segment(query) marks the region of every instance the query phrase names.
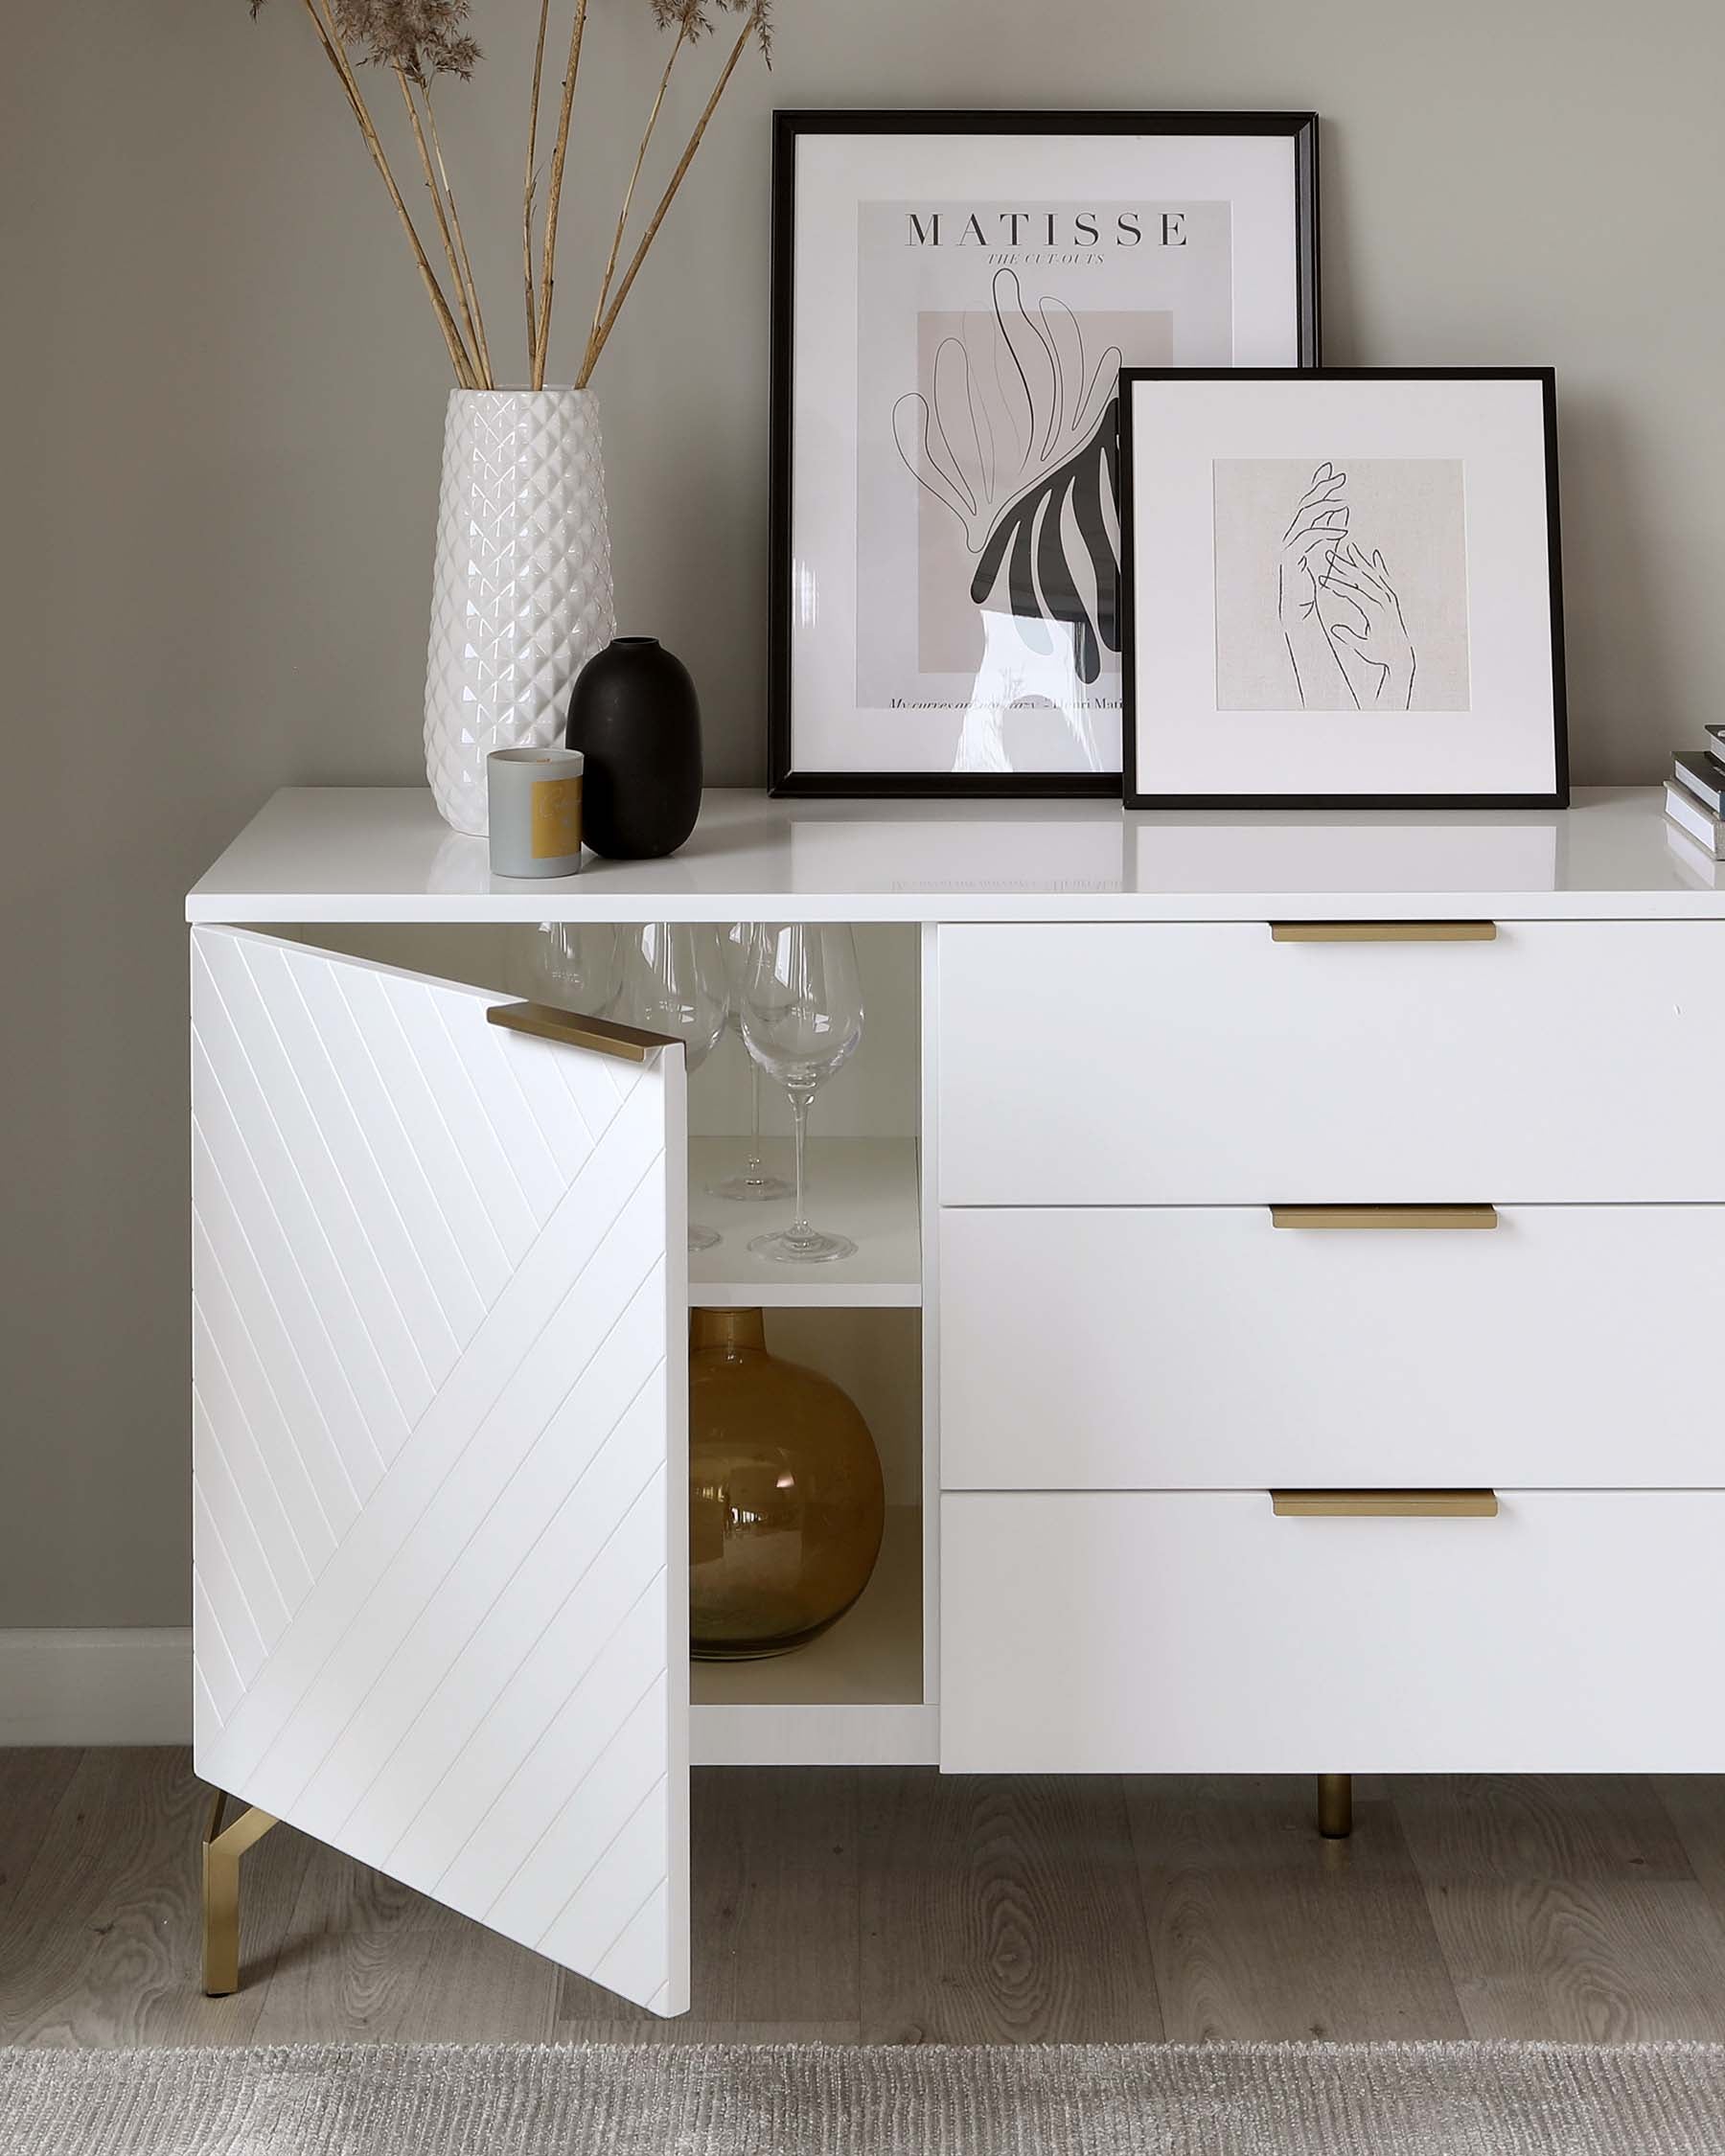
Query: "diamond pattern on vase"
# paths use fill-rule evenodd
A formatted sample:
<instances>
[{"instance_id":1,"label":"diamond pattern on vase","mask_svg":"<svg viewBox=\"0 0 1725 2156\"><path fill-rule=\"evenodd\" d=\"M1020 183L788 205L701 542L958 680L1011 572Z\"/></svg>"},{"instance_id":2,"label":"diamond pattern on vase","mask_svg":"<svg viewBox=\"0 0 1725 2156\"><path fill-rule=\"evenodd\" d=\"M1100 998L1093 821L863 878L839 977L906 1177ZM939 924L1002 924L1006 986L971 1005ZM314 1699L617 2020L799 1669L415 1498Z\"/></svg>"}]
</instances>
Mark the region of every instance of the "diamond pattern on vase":
<instances>
[{"instance_id":1,"label":"diamond pattern on vase","mask_svg":"<svg viewBox=\"0 0 1725 2156\"><path fill-rule=\"evenodd\" d=\"M447 407L426 678L425 737L427 775L441 814L456 831L483 837L488 829L485 759L495 748L550 745L556 738L574 678L589 656L609 642L613 632L612 587L598 408L586 391L496 392L456 390Z\"/></svg>"}]
</instances>

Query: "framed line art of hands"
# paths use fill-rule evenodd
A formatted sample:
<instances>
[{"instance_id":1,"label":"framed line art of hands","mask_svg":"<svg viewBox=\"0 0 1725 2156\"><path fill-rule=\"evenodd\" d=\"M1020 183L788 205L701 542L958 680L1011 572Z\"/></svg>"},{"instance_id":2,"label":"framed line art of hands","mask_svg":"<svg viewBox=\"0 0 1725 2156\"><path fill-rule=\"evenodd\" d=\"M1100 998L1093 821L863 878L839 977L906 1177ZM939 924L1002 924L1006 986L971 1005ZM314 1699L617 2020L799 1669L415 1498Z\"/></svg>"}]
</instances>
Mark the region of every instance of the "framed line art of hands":
<instances>
[{"instance_id":1,"label":"framed line art of hands","mask_svg":"<svg viewBox=\"0 0 1725 2156\"><path fill-rule=\"evenodd\" d=\"M774 117L770 787L781 795L1116 795L1121 786L1117 383L1121 365L1305 367L1318 358L1317 121L1311 114L779 112Z\"/></svg>"},{"instance_id":2,"label":"framed line art of hands","mask_svg":"<svg viewBox=\"0 0 1725 2156\"><path fill-rule=\"evenodd\" d=\"M1568 802L1554 382L1551 370L1149 370L1122 372L1120 433L1126 805L1138 808L1552 808Z\"/></svg>"}]
</instances>

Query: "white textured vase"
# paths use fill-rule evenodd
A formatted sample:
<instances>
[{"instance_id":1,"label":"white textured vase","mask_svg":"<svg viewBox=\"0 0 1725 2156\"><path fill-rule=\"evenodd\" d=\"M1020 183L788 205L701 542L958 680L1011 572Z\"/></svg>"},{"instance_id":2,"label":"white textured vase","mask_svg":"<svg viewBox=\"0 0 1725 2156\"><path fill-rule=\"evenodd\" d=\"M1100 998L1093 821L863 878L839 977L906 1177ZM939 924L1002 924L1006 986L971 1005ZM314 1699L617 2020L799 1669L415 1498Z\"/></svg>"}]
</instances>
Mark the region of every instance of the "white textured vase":
<instances>
[{"instance_id":1,"label":"white textured vase","mask_svg":"<svg viewBox=\"0 0 1725 2156\"><path fill-rule=\"evenodd\" d=\"M592 392L554 391L451 391L447 409L426 677L425 745L428 777L440 814L457 832L484 836L488 828L486 757L493 749L552 745L563 724L573 680L585 662L613 636L613 604L599 416Z\"/></svg>"}]
</instances>

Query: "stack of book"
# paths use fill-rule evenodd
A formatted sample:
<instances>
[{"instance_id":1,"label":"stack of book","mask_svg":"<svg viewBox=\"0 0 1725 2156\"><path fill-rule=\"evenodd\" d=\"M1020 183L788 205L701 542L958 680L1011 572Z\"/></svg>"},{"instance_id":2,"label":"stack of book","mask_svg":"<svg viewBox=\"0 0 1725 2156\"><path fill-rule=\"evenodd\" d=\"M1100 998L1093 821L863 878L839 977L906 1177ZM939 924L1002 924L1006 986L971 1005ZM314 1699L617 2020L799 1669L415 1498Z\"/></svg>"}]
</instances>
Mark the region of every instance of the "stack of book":
<instances>
[{"instance_id":1,"label":"stack of book","mask_svg":"<svg viewBox=\"0 0 1725 2156\"><path fill-rule=\"evenodd\" d=\"M1666 810L1668 817L1714 860L1725 860L1725 726L1709 726L1704 750L1680 750L1674 755L1673 775L1666 781Z\"/></svg>"}]
</instances>

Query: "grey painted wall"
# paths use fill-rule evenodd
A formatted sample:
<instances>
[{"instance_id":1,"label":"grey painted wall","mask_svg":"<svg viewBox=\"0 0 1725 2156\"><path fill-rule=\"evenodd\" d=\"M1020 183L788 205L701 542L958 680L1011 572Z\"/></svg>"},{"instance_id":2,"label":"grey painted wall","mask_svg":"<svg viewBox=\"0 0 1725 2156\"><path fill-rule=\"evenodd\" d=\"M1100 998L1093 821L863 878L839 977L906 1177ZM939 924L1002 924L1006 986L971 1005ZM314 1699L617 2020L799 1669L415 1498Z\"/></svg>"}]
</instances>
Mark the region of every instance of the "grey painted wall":
<instances>
[{"instance_id":1,"label":"grey painted wall","mask_svg":"<svg viewBox=\"0 0 1725 2156\"><path fill-rule=\"evenodd\" d=\"M445 359L395 230L295 0L273 0L254 26L242 0L88 0L11 11L0 87L0 539L4 598L6 1070L0 1188L0 1625L182 1622L187 1595L182 889L277 785L414 780ZM768 110L775 103L1314 106L1323 114L1326 352L1337 363L1554 362L1561 384L1575 771L1579 783L1653 779L1668 744L1718 717L1725 666L1725 430L1718 414L1725 318L1719 265L1725 16L1714 0L1221 0L1133 7L1103 0L780 0L777 72L745 66L596 380L605 404L620 616L679 649L702 683L715 781L761 776L765 519ZM513 248L530 0L476 0L483 76L446 103L471 235L486 248L493 346L518 333ZM601 240L660 53L644 0L593 0L586 130L570 171L560 341L566 374Z\"/></svg>"}]
</instances>

